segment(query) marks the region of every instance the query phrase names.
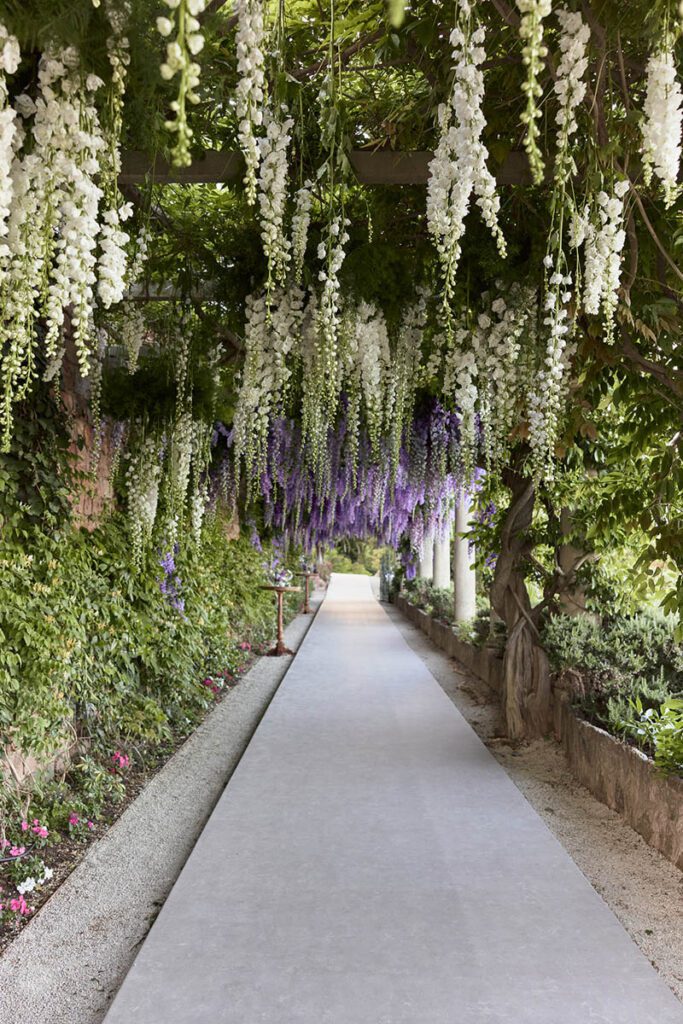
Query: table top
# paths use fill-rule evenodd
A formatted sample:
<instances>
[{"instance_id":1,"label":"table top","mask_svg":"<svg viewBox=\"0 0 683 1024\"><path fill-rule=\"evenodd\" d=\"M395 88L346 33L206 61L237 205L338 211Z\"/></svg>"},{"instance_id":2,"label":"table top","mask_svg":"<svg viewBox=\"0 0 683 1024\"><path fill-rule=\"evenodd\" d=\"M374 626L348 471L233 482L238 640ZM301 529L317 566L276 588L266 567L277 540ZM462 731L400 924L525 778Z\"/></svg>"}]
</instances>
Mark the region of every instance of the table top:
<instances>
[{"instance_id":1,"label":"table top","mask_svg":"<svg viewBox=\"0 0 683 1024\"><path fill-rule=\"evenodd\" d=\"M301 589L300 587L283 586L279 586L266 584L260 586L260 590L261 589L277 592L288 593L299 593Z\"/></svg>"}]
</instances>

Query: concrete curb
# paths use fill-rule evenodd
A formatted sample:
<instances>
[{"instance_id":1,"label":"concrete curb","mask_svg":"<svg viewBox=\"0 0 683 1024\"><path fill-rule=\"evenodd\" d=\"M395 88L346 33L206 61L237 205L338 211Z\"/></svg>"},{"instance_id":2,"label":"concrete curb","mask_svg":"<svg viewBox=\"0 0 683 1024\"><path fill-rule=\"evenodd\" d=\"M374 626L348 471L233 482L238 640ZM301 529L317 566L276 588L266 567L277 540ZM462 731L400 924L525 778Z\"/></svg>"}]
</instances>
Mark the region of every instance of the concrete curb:
<instances>
[{"instance_id":1,"label":"concrete curb","mask_svg":"<svg viewBox=\"0 0 683 1024\"><path fill-rule=\"evenodd\" d=\"M101 840L91 847L75 870L0 958L0 1021L29 1024L100 1024L153 920L177 878L196 841L293 659L262 657L257 662L143 790ZM296 652L315 616L298 615L286 629L286 641ZM314 595L316 611L323 597Z\"/></svg>"}]
</instances>

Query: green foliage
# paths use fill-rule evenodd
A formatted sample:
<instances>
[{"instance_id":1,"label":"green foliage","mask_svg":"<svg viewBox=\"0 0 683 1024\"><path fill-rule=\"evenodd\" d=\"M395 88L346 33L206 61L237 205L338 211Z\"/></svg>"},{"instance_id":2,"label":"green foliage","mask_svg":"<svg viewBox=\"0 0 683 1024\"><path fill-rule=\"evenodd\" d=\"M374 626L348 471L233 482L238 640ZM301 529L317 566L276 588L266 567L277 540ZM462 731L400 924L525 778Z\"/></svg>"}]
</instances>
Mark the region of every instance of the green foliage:
<instances>
[{"instance_id":1,"label":"green foliage","mask_svg":"<svg viewBox=\"0 0 683 1024\"><path fill-rule=\"evenodd\" d=\"M116 517L91 534L73 531L49 537L34 526L14 545L4 537L0 546L0 714L0 748L12 747L45 759L76 741L89 755L81 760L73 781L85 804L113 799L117 787L106 769L97 768L117 746L159 748L173 736L188 734L212 699L201 681L208 674L233 673L245 657L239 642L259 645L273 638L274 618L271 595L259 589L262 579L261 558L246 540L228 541L223 522L218 516L205 527L205 542L178 553L175 561L185 607L180 612L159 589L163 570L152 552L142 573L132 567L126 525Z\"/></svg>"},{"instance_id":2,"label":"green foliage","mask_svg":"<svg viewBox=\"0 0 683 1024\"><path fill-rule=\"evenodd\" d=\"M663 774L683 774L683 699L669 699L656 706L648 706L641 694L633 698L610 698L608 709L608 726L615 734L630 740L653 756L655 763Z\"/></svg>"},{"instance_id":3,"label":"green foliage","mask_svg":"<svg viewBox=\"0 0 683 1024\"><path fill-rule=\"evenodd\" d=\"M674 695L683 692L683 646L675 639L675 619L660 613L647 613L642 615L617 617L601 625L590 617L553 616L544 626L543 640L555 671L572 670L579 678L583 693L578 704L586 714L609 731L635 743L653 757L663 772L680 772L683 765L683 702Z\"/></svg>"}]
</instances>

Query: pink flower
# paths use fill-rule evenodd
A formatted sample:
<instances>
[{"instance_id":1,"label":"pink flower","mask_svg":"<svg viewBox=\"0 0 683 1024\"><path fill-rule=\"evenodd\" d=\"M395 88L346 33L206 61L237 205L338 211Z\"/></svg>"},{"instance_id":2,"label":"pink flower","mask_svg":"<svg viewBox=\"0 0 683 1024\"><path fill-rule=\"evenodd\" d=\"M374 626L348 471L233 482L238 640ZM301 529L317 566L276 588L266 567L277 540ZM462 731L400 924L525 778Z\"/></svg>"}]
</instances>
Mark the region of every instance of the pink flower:
<instances>
[{"instance_id":1,"label":"pink flower","mask_svg":"<svg viewBox=\"0 0 683 1024\"><path fill-rule=\"evenodd\" d=\"M26 916L32 912L34 908L29 908L23 894L18 897L11 900L9 905L11 910L16 913Z\"/></svg>"},{"instance_id":2,"label":"pink flower","mask_svg":"<svg viewBox=\"0 0 683 1024\"><path fill-rule=\"evenodd\" d=\"M33 826L32 831L41 838L47 838L49 834L47 827L36 824Z\"/></svg>"},{"instance_id":3,"label":"pink flower","mask_svg":"<svg viewBox=\"0 0 683 1024\"><path fill-rule=\"evenodd\" d=\"M24 820L24 821L21 822L21 830L25 832L26 831L28 830L29 826L28 822Z\"/></svg>"},{"instance_id":4,"label":"pink flower","mask_svg":"<svg viewBox=\"0 0 683 1024\"><path fill-rule=\"evenodd\" d=\"M11 845L10 841L7 839L2 839L0 842L0 850L4 850L6 847Z\"/></svg>"},{"instance_id":5,"label":"pink flower","mask_svg":"<svg viewBox=\"0 0 683 1024\"><path fill-rule=\"evenodd\" d=\"M12 846L9 852L11 857L17 857L23 855L25 852L25 847L21 846L22 847Z\"/></svg>"},{"instance_id":6,"label":"pink flower","mask_svg":"<svg viewBox=\"0 0 683 1024\"><path fill-rule=\"evenodd\" d=\"M94 824L92 821L88 820L87 823L87 828L90 830L94 829Z\"/></svg>"},{"instance_id":7,"label":"pink flower","mask_svg":"<svg viewBox=\"0 0 683 1024\"><path fill-rule=\"evenodd\" d=\"M72 812L69 817L69 825L71 826L76 825L80 822L79 816Z\"/></svg>"}]
</instances>

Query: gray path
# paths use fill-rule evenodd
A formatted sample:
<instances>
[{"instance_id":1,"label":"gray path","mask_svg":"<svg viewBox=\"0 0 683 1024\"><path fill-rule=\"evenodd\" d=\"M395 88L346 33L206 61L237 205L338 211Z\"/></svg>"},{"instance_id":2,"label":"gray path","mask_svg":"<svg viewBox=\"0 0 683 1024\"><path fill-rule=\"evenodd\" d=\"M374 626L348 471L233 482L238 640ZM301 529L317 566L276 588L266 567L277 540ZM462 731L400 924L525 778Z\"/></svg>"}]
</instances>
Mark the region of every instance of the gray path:
<instances>
[{"instance_id":1,"label":"gray path","mask_svg":"<svg viewBox=\"0 0 683 1024\"><path fill-rule=\"evenodd\" d=\"M260 658L141 793L109 831L89 849L84 859L0 958L0 1024L101 1024L112 996L123 981L154 917L173 885L292 659ZM311 623L310 616L298 615L285 631L288 645L296 650Z\"/></svg>"},{"instance_id":2,"label":"gray path","mask_svg":"<svg viewBox=\"0 0 683 1024\"><path fill-rule=\"evenodd\" d=\"M322 609L193 852L106 1018L107 1024L531 1024L683 1024L683 1008L456 709L374 599L366 578L336 575Z\"/></svg>"}]
</instances>

